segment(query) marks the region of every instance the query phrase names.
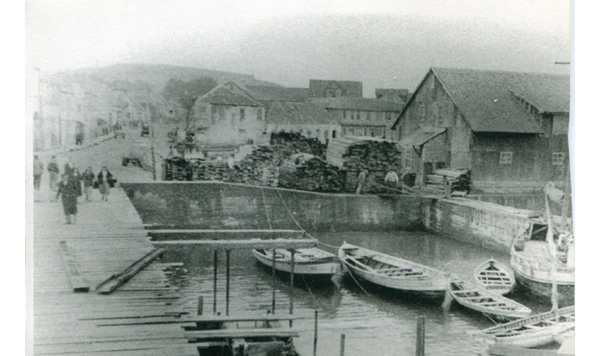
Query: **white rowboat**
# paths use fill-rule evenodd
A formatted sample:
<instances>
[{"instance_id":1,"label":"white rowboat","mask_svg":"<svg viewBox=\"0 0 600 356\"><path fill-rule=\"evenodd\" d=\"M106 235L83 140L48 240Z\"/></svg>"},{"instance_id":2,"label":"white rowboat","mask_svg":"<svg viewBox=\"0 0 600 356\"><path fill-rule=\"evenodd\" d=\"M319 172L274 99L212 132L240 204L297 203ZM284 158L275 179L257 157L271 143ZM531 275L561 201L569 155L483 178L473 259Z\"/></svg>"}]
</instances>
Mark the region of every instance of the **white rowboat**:
<instances>
[{"instance_id":1,"label":"white rowboat","mask_svg":"<svg viewBox=\"0 0 600 356\"><path fill-rule=\"evenodd\" d=\"M507 321L517 319L524 318L530 315L532 310L514 301L500 295L484 289L479 289L473 284L464 281L456 280L451 280L448 287L448 291L456 302L463 306L485 314L494 319L501 321Z\"/></svg>"},{"instance_id":2,"label":"white rowboat","mask_svg":"<svg viewBox=\"0 0 600 356\"><path fill-rule=\"evenodd\" d=\"M473 333L474 338L479 341L488 344L521 347L538 347L549 343L554 340L554 335L559 334L571 327L575 321L575 306L568 307L528 317ZM555 318L558 313L558 320Z\"/></svg>"},{"instance_id":3,"label":"white rowboat","mask_svg":"<svg viewBox=\"0 0 600 356\"><path fill-rule=\"evenodd\" d=\"M397 257L388 255L350 244L344 243L339 249L338 254L344 265L350 272L372 283L397 290L409 292L416 292L424 295L440 297L444 295L448 282L448 277L442 272L433 268L422 265Z\"/></svg>"},{"instance_id":4,"label":"white rowboat","mask_svg":"<svg viewBox=\"0 0 600 356\"><path fill-rule=\"evenodd\" d=\"M318 276L328 276L330 277L340 270L340 263L336 255L317 248L308 248L306 249L299 249L294 252L294 274ZM252 252L256 259L263 264L269 267L275 266L275 270L291 273L292 269L292 265L291 252L284 249L275 249L275 255L271 249L266 250L262 249L254 249Z\"/></svg>"},{"instance_id":5,"label":"white rowboat","mask_svg":"<svg viewBox=\"0 0 600 356\"><path fill-rule=\"evenodd\" d=\"M489 259L475 269L474 274L475 281L478 287L488 290L488 291L503 295L509 294L515 288L516 280L514 274L508 267L493 259Z\"/></svg>"}]
</instances>

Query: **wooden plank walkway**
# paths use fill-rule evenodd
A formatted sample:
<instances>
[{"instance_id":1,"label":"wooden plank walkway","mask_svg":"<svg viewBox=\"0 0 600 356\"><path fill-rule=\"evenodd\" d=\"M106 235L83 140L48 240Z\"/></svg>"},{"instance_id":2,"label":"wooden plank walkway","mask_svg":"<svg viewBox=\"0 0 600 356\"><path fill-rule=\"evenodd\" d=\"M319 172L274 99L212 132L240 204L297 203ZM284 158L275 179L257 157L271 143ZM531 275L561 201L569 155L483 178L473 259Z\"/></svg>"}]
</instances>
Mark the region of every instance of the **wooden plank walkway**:
<instances>
[{"instance_id":1,"label":"wooden plank walkway","mask_svg":"<svg viewBox=\"0 0 600 356\"><path fill-rule=\"evenodd\" d=\"M94 288L114 275L120 273L154 249L137 213L121 188L114 188L107 202L96 201L80 205L76 224L65 225L61 202L52 202L49 190L34 203L34 286L33 290L34 306L34 355L100 355L104 356L121 355L127 356L150 355L199 355L196 346L187 343L184 332L177 324L98 326L109 321L176 320L190 311L183 311L177 289L171 286L163 270L165 265L155 261L130 278L107 295L97 293ZM83 291L85 282L90 286L89 292L74 292L73 288Z\"/></svg>"}]
</instances>

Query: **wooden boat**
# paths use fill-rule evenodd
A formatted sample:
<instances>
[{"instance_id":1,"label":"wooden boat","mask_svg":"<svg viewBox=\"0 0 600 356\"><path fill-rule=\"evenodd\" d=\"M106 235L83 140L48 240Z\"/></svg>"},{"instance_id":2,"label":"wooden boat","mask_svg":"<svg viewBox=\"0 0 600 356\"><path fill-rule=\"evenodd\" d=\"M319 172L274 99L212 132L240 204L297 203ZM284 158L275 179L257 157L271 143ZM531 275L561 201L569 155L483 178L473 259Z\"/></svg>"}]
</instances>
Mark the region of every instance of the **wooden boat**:
<instances>
[{"instance_id":1,"label":"wooden boat","mask_svg":"<svg viewBox=\"0 0 600 356\"><path fill-rule=\"evenodd\" d=\"M335 254L316 248L309 248L305 249L299 249L294 252L294 274L301 274L301 275L330 277L340 270L340 262ZM255 249L252 252L256 259L263 264L269 267L275 266L275 270L291 273L292 267L291 252L284 249L273 250Z\"/></svg>"},{"instance_id":2,"label":"wooden boat","mask_svg":"<svg viewBox=\"0 0 600 356\"><path fill-rule=\"evenodd\" d=\"M448 291L456 302L463 306L480 312L494 319L501 321L507 321L517 319L524 318L530 315L532 310L518 303L500 295L485 289L479 289L473 284L464 281L456 280L451 280L448 286Z\"/></svg>"},{"instance_id":3,"label":"wooden boat","mask_svg":"<svg viewBox=\"0 0 600 356\"><path fill-rule=\"evenodd\" d=\"M493 259L491 259L486 261L476 268L474 272L475 281L477 286L492 292L503 295L509 294L515 288L516 280L514 274L508 267Z\"/></svg>"},{"instance_id":4,"label":"wooden boat","mask_svg":"<svg viewBox=\"0 0 600 356\"><path fill-rule=\"evenodd\" d=\"M557 242L556 258L552 258L549 253L546 238L548 227L547 223L541 219L532 219L529 227L523 235L514 240L510 253L510 263L515 275L518 284L531 294L549 299L552 295L553 267L551 261L554 261L554 278L557 287L559 303L563 305L572 305L574 301L575 268L572 258L568 258L566 253L561 251L561 244Z\"/></svg>"},{"instance_id":5,"label":"wooden boat","mask_svg":"<svg viewBox=\"0 0 600 356\"><path fill-rule=\"evenodd\" d=\"M344 243L339 249L338 254L344 265L350 272L372 283L382 286L401 291L410 292L414 292L431 297L443 297L449 280L447 276L441 271L400 258L388 255L350 244Z\"/></svg>"},{"instance_id":6,"label":"wooden boat","mask_svg":"<svg viewBox=\"0 0 600 356\"><path fill-rule=\"evenodd\" d=\"M575 307L573 306L548 312L513 321L508 323L499 325L480 331L473 333L474 338L479 341L487 344L522 347L538 347L549 343L553 341L553 335L560 333L567 329L572 327L575 321ZM555 316L558 315L558 320Z\"/></svg>"},{"instance_id":7,"label":"wooden boat","mask_svg":"<svg viewBox=\"0 0 600 356\"><path fill-rule=\"evenodd\" d=\"M562 345L567 339L575 337L575 323L571 323L573 324L560 331L553 334L553 341L557 343Z\"/></svg>"}]
</instances>

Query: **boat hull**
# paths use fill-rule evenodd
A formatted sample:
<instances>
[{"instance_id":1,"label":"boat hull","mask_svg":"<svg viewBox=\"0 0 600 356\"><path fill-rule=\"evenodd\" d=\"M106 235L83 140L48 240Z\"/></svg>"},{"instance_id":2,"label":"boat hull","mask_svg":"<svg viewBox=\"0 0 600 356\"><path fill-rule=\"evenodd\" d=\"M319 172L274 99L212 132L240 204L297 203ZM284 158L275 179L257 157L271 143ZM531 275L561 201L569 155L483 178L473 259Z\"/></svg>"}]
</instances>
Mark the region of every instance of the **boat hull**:
<instances>
[{"instance_id":1,"label":"boat hull","mask_svg":"<svg viewBox=\"0 0 600 356\"><path fill-rule=\"evenodd\" d=\"M552 284L550 283L533 280L528 276L515 269L515 275L518 286L523 291L536 297L540 297L550 302L552 295ZM558 298L558 303L560 307L569 306L574 304L575 288L573 284L557 284Z\"/></svg>"},{"instance_id":2,"label":"boat hull","mask_svg":"<svg viewBox=\"0 0 600 356\"><path fill-rule=\"evenodd\" d=\"M294 264L294 274L311 276L315 277L319 276L330 277L340 270L340 262L320 262L307 263L299 262ZM253 249L252 253L259 262L265 266L273 268L273 259ZM281 261L277 260L275 263L275 270L287 273L291 273L292 269L291 262Z\"/></svg>"},{"instance_id":3,"label":"boat hull","mask_svg":"<svg viewBox=\"0 0 600 356\"><path fill-rule=\"evenodd\" d=\"M510 269L510 268L494 260L488 260L474 270L474 279L477 286L484 289L497 294L506 295L512 292L516 285L516 280L514 274Z\"/></svg>"}]
</instances>

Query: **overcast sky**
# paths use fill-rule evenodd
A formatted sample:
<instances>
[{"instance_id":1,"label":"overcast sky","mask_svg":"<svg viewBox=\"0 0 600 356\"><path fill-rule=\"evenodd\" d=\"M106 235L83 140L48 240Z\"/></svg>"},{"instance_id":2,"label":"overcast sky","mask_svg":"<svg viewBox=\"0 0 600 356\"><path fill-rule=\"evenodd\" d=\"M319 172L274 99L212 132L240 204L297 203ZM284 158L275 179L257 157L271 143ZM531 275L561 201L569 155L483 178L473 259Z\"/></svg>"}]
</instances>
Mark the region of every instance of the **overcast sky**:
<instances>
[{"instance_id":1,"label":"overcast sky","mask_svg":"<svg viewBox=\"0 0 600 356\"><path fill-rule=\"evenodd\" d=\"M495 0L345 1L225 1L87 0L50 1L34 0L26 4L26 28L28 65L47 71L125 63L171 64L252 74L257 78L288 86L307 87L309 78L363 81L365 96L373 96L377 87L415 89L429 67L436 66L568 73L569 66L555 65L556 61L570 61L570 21L569 0Z\"/></svg>"}]
</instances>

